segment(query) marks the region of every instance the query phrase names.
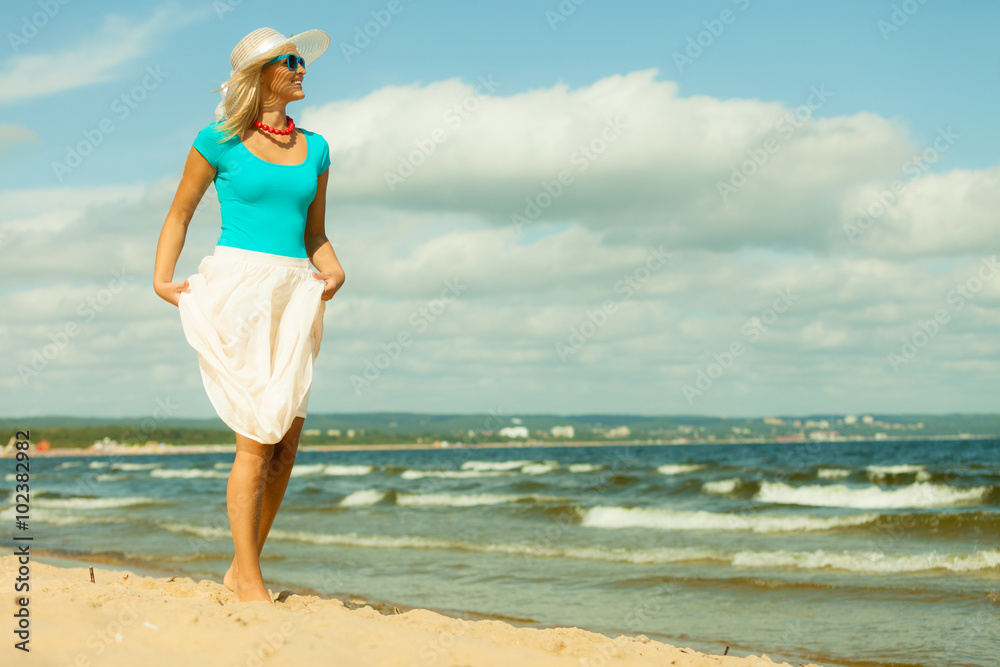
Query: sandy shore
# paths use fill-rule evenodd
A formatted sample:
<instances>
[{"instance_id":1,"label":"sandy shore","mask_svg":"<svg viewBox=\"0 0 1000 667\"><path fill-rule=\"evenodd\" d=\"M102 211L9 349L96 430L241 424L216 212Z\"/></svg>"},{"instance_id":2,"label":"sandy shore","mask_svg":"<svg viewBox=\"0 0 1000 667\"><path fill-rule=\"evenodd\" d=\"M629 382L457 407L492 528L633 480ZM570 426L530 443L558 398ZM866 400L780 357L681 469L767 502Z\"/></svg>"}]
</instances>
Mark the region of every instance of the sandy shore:
<instances>
[{"instance_id":1,"label":"sandy shore","mask_svg":"<svg viewBox=\"0 0 1000 667\"><path fill-rule=\"evenodd\" d=\"M3 665L91 666L262 665L324 664L383 667L453 666L484 667L675 665L679 667L762 667L778 664L766 656L716 656L651 640L641 635L610 637L577 628L540 629L515 627L503 621L457 619L423 609L382 613L368 605L349 608L342 601L270 589L276 603L232 603L232 595L220 582L182 577L149 577L126 570L93 569L95 582L91 584L89 567L59 567L30 561L29 654L16 650L17 600L18 556L0 558L0 588L5 591Z\"/></svg>"}]
</instances>

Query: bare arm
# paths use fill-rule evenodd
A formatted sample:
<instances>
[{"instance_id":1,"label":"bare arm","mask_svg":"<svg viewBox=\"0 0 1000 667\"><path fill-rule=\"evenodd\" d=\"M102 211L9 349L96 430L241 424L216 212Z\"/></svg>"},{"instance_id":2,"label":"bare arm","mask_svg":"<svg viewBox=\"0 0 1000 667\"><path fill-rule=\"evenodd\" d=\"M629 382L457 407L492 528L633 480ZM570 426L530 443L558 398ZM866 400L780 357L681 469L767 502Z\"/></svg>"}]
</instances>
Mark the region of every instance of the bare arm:
<instances>
[{"instance_id":1,"label":"bare arm","mask_svg":"<svg viewBox=\"0 0 1000 667\"><path fill-rule=\"evenodd\" d=\"M173 274L185 240L188 226L201 199L214 179L216 171L193 146L190 150L178 188L160 234L156 251L153 282L154 290L161 298L176 306L180 292L187 288L187 280L182 283L173 283Z\"/></svg>"},{"instance_id":2,"label":"bare arm","mask_svg":"<svg viewBox=\"0 0 1000 667\"><path fill-rule=\"evenodd\" d=\"M332 298L345 282L345 273L325 232L326 193L329 173L329 168L318 176L316 194L308 210L304 238L307 254L319 273L314 273L315 277L325 280L326 284L322 299L326 301Z\"/></svg>"}]
</instances>

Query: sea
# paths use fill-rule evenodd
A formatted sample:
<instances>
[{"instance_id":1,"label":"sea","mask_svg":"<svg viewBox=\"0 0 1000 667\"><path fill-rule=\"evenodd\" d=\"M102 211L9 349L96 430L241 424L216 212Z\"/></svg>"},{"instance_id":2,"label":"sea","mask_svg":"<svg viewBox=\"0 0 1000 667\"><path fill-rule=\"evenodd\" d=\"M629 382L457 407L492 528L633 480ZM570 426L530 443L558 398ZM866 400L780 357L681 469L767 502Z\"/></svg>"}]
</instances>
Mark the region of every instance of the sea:
<instances>
[{"instance_id":1,"label":"sea","mask_svg":"<svg viewBox=\"0 0 1000 667\"><path fill-rule=\"evenodd\" d=\"M274 591L299 587L334 596L352 595L532 627L579 627L610 636L639 635L708 653L736 655L766 654L774 660L842 667L996 667L1000 662L1000 440L959 440L743 444L484 447L349 451L299 451L286 495L262 554L265 584ZM220 582L234 555L226 510L226 484L235 452L225 453L37 458L32 462L30 523L34 549L81 558L113 555L127 564ZM14 521L14 461L0 460L5 500L0 519ZM4 531L5 548L13 548L12 531Z\"/></svg>"}]
</instances>

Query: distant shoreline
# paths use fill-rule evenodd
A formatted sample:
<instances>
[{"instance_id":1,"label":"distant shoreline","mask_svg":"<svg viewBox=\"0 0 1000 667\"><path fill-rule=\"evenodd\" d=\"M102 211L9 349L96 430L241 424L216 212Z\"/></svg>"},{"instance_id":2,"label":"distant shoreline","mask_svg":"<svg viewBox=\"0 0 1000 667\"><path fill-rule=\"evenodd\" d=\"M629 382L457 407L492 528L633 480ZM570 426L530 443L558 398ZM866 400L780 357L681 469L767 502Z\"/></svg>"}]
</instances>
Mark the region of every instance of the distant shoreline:
<instances>
[{"instance_id":1,"label":"distant shoreline","mask_svg":"<svg viewBox=\"0 0 1000 667\"><path fill-rule=\"evenodd\" d=\"M849 442L918 442L948 440L965 440L972 441L998 439L1000 436L993 434L955 434L949 435L901 436L880 438L856 436L845 438L816 439L804 438L789 439L757 438L706 441L698 440L683 442L656 440L571 441L561 442L536 441L483 443L472 444L452 443L445 445L431 443L330 445L299 445L299 451L373 451L396 450L400 451L433 449L442 450L487 449L517 449L551 447L667 446L773 444L825 444ZM142 445L120 446L109 449L73 448L60 448L40 450L33 446L28 450L33 458L78 456L149 455L236 452L236 444L205 445L167 445L163 447ZM0 450L0 458L14 458L18 451L7 448Z\"/></svg>"}]
</instances>

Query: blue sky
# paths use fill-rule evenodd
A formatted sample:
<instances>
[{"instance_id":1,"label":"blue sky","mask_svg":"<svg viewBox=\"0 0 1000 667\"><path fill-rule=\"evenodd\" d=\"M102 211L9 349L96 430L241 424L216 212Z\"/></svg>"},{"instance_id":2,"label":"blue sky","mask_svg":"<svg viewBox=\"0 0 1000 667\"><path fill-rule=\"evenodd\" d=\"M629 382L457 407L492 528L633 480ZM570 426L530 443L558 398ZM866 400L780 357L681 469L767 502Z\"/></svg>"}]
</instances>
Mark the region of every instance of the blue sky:
<instances>
[{"instance_id":1,"label":"blue sky","mask_svg":"<svg viewBox=\"0 0 1000 667\"><path fill-rule=\"evenodd\" d=\"M212 117L233 45L253 28L326 29L334 43L305 76L306 99L288 107L296 122L327 137L333 154L327 228L350 277L328 310L311 411L368 410L582 412L689 413L751 415L841 411L995 410L999 281L988 279L960 308L947 296L997 250L996 190L1000 133L996 131L999 5L987 2L633 2L400 2L400 11L355 53L342 50L390 2L300 3L283 11L262 2L5 2L0 82L0 244L9 260L1 289L19 317L3 326L9 369L1 389L8 414L146 414L156 397L185 394L183 415L212 415L175 315L150 289L155 241L194 136ZM523 236L510 237L510 217L599 127L596 117L618 114L633 124ZM469 291L398 360L361 391L349 381L441 286L446 270L468 262ZM496 90L413 179L391 193L383 175L454 101L468 98L481 76L498 83ZM25 382L18 369L73 317L77 302L107 285L111 266L128 266L135 280L40 372ZM557 345L662 243L676 265L652 276L580 350L561 360ZM740 328L763 313L786 283L803 293L798 303L699 395L684 390L734 341L749 343ZM868 205L943 133L954 137L870 231L851 237L852 211ZM181 281L218 237L218 211L210 188L174 275ZM780 143L775 159L730 198L719 199L719 182L770 136ZM893 365L891 354L943 307L951 318L912 359ZM790 138L774 133L774 120L799 108L817 88L830 93ZM79 166L58 175L52 166L89 133L101 140ZM144 82L154 82L124 115L119 100Z\"/></svg>"}]
</instances>

